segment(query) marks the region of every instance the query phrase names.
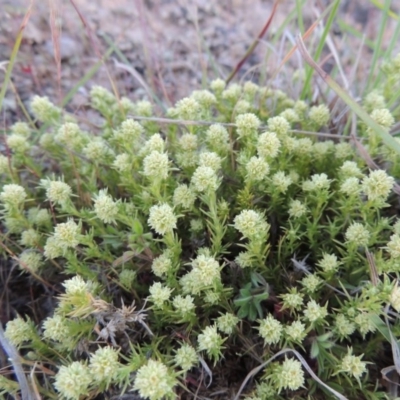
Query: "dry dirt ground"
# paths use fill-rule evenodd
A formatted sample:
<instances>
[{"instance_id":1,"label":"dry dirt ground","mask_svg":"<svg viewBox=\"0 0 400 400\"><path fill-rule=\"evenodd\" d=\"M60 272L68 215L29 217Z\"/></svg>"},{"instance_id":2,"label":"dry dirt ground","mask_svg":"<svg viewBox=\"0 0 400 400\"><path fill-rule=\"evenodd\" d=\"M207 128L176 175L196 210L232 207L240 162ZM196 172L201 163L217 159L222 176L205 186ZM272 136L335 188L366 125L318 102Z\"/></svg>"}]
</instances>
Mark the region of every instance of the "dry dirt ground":
<instances>
[{"instance_id":1,"label":"dry dirt ground","mask_svg":"<svg viewBox=\"0 0 400 400\"><path fill-rule=\"evenodd\" d=\"M32 13L27 24L17 61L13 71L13 81L21 99L26 104L34 94L45 95L57 103L66 95L106 52L112 42L123 54L125 62L115 51L93 77L82 86L69 104L70 111L76 111L86 104L90 87L96 83L110 88L112 81L120 94L135 100L148 97L141 79L168 105L186 95L206 81L219 76L225 78L242 57L269 17L273 4L273 0L115 0L72 0L51 0L45 1L33 0ZM247 71L246 78L251 79L263 68L273 71L284 56L283 46L293 40L298 31L296 26L285 30L283 37L274 48L270 47L272 39L289 12L296 6L294 0L282 0L279 6L271 27L254 52L240 71L239 78ZM0 0L0 66L3 70L10 56L23 16L30 4L28 0ZM368 0L343 0L341 6L341 18L373 40L377 33L380 11L375 9ZM354 48L347 36L342 34L336 25L334 39L346 68L360 44L354 41ZM14 94L10 91L5 99L2 118L6 126L22 116ZM317 13L330 1L317 0L307 2L304 8L304 23L307 28L316 18ZM365 46L359 70L362 75L370 54ZM292 67L297 68L301 63L300 56L293 56L291 62ZM389 40L393 28L389 23L385 34ZM61 62L57 70L57 58ZM266 54L270 55L266 64Z\"/></svg>"}]
</instances>

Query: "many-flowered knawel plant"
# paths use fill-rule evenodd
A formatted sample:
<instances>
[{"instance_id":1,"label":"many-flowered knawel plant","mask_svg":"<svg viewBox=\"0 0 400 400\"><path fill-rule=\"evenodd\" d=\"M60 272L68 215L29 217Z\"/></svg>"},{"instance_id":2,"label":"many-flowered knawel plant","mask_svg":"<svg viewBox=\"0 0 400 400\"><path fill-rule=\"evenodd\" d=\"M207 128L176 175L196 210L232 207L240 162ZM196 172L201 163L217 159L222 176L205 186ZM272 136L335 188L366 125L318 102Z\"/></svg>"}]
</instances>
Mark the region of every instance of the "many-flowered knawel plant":
<instances>
[{"instance_id":1,"label":"many-flowered knawel plant","mask_svg":"<svg viewBox=\"0 0 400 400\"><path fill-rule=\"evenodd\" d=\"M398 348L400 297L400 223L398 219L398 195L393 192L399 174L400 156L382 145L378 136L361 122L358 127L359 145L373 156L378 168L372 171L345 136L323 140L318 132L336 132L329 107L323 103L310 105L271 88L250 83L225 85L220 78L210 83L210 90L196 91L167 111L167 118L155 118L152 104L146 101L134 103L96 86L91 90L91 105L103 118L101 127L87 126L46 99L35 95L30 106L37 124L15 123L5 138L7 151L0 156L2 252L18 274L26 274L39 298L50 293L55 298L36 313L18 310L7 324L4 337L21 353L21 361L29 382L45 399L115 398L130 391L144 399L156 400L195 397L265 399L387 398L380 371L394 364L391 348ZM399 73L395 63L385 65L389 84L365 97L362 105L379 125L388 130L398 121L400 108L393 107L393 90L398 90L392 75ZM12 365L2 370L0 392L15 394L19 387L11 378ZM259 364L265 366L239 391L240 384Z\"/></svg>"}]
</instances>

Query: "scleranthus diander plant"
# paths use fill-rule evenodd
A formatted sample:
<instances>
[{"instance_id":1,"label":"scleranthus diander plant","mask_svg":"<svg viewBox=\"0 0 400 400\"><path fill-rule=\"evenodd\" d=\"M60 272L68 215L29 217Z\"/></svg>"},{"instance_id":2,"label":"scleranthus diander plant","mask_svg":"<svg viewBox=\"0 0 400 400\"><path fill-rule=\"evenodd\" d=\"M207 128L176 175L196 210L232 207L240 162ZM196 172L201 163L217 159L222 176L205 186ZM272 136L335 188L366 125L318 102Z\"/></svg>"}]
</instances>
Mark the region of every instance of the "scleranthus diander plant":
<instances>
[{"instance_id":1,"label":"scleranthus diander plant","mask_svg":"<svg viewBox=\"0 0 400 400\"><path fill-rule=\"evenodd\" d=\"M239 391L238 379L243 381L252 368L271 360L245 389L248 399L277 399L312 398L384 399L386 389L380 384L380 370L393 364L386 350L400 331L399 317L400 223L396 218L395 179L399 177L399 155L382 145L375 133L361 124L359 134L381 168L372 171L345 136L324 140L317 134L331 125L331 111L325 103L309 105L278 90L250 83L227 85L219 78L211 82L208 90L195 91L167 111L167 119L156 119L152 104L146 101L134 103L95 85L91 92L91 105L103 118L102 126L94 132L45 98L35 96L30 106L38 125L19 122L10 127L6 140L10 153L0 155L2 252L13 260L20 273L30 275L33 286L53 291L55 308L44 315L18 315L6 325L5 338L20 351L24 371L34 363L42 373L34 379L37 391L47 398L80 399L134 392L143 398L157 400L211 393L221 384L226 399L229 388ZM392 113L385 103L396 90L385 84L382 93L372 92L362 102L372 119L387 130L399 119L399 107ZM0 379L0 390L17 392L15 381ZM395 63L386 67L389 83L398 72ZM212 378L208 387L199 380L204 374ZM282 349L286 355L274 359ZM236 368L231 377L230 365Z\"/></svg>"}]
</instances>

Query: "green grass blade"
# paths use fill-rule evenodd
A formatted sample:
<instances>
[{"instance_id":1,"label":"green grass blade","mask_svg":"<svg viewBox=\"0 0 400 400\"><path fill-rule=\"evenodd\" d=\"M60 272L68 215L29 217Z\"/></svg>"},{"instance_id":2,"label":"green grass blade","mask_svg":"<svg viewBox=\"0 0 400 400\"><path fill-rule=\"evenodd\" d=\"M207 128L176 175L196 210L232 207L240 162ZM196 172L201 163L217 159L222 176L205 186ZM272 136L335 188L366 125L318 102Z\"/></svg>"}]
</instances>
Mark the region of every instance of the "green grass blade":
<instances>
[{"instance_id":1,"label":"green grass blade","mask_svg":"<svg viewBox=\"0 0 400 400\"><path fill-rule=\"evenodd\" d=\"M115 44L112 40L111 38L106 35L102 35L104 39L113 51L123 63L130 66L134 68L129 61L121 51ZM165 106L158 96L155 94L153 90L152 90L150 94L155 102L164 110L166 109Z\"/></svg>"},{"instance_id":2,"label":"green grass blade","mask_svg":"<svg viewBox=\"0 0 400 400\"><path fill-rule=\"evenodd\" d=\"M11 77L11 75L23 36L23 32L26 26L31 14L33 4L32 1L26 13L22 22L13 47L10 59L8 64L3 82L0 93L0 111L2 108L4 99Z\"/></svg>"},{"instance_id":3,"label":"green grass blade","mask_svg":"<svg viewBox=\"0 0 400 400\"><path fill-rule=\"evenodd\" d=\"M89 79L91 79L98 70L105 60L113 53L114 50L111 46L106 52L101 60L97 61L89 70L78 82L66 95L63 99L62 103L62 107L69 103L69 102L77 92L81 86L82 87Z\"/></svg>"},{"instance_id":4,"label":"green grass blade","mask_svg":"<svg viewBox=\"0 0 400 400\"><path fill-rule=\"evenodd\" d=\"M367 83L365 89L366 94L371 90L371 86L373 87L377 85L379 81L378 77L372 81L375 73L377 63L381 55L382 51L382 45L383 37L386 27L388 16L388 12L390 8L391 0L385 0L384 9L382 14L382 18L379 25L379 29L378 36L375 42L373 57L371 63L367 80Z\"/></svg>"},{"instance_id":5,"label":"green grass blade","mask_svg":"<svg viewBox=\"0 0 400 400\"><path fill-rule=\"evenodd\" d=\"M315 53L315 60L318 61L322 53L325 43L327 37L330 30L339 8L340 0L336 0L333 4L332 10L330 13L321 38L319 41L319 44ZM311 87L311 82L312 76L314 71L313 68L309 68L306 72L306 77L302 93L301 94L301 99L307 98L310 93Z\"/></svg>"},{"instance_id":6,"label":"green grass blade","mask_svg":"<svg viewBox=\"0 0 400 400\"><path fill-rule=\"evenodd\" d=\"M300 36L297 37L297 45L304 59L312 68L316 70L321 77L329 86L350 108L365 124L377 134L386 145L400 154L400 144L391 136L387 130L386 130L370 117L370 115L343 89L314 61L308 53Z\"/></svg>"}]
</instances>

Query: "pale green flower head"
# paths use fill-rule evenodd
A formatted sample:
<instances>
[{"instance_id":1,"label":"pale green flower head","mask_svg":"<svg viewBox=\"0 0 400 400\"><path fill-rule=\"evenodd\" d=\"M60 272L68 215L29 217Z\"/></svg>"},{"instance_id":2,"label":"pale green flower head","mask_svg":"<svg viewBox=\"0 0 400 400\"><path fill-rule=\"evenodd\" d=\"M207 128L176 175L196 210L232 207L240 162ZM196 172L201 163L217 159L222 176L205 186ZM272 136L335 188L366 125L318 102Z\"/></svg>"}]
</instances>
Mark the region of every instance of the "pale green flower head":
<instances>
[{"instance_id":1,"label":"pale green flower head","mask_svg":"<svg viewBox=\"0 0 400 400\"><path fill-rule=\"evenodd\" d=\"M301 100L297 100L294 104L293 108L296 113L298 114L301 119L302 120L303 120L308 110L308 105L305 101Z\"/></svg>"},{"instance_id":2,"label":"pale green flower head","mask_svg":"<svg viewBox=\"0 0 400 400\"><path fill-rule=\"evenodd\" d=\"M327 306L327 305L323 306L323 307L318 304L315 300L312 300L307 303L306 309L303 311L305 319L312 323L322 320L328 315Z\"/></svg>"},{"instance_id":3,"label":"pale green flower head","mask_svg":"<svg viewBox=\"0 0 400 400\"><path fill-rule=\"evenodd\" d=\"M43 336L44 338L59 342L65 342L69 340L71 336L68 320L64 317L60 315L54 315L46 319L43 323Z\"/></svg>"},{"instance_id":4,"label":"pale green flower head","mask_svg":"<svg viewBox=\"0 0 400 400\"><path fill-rule=\"evenodd\" d=\"M116 379L120 365L119 360L118 362L119 356L118 351L111 347L104 347L98 349L90 355L89 369L94 381L99 384L105 382L108 386L112 381Z\"/></svg>"},{"instance_id":5,"label":"pale green flower head","mask_svg":"<svg viewBox=\"0 0 400 400\"><path fill-rule=\"evenodd\" d=\"M47 226L50 225L51 221L51 217L49 211L46 209L42 209L32 208L31 210L30 208L28 215L28 219L31 223L36 225L39 227Z\"/></svg>"},{"instance_id":6,"label":"pale green flower head","mask_svg":"<svg viewBox=\"0 0 400 400\"><path fill-rule=\"evenodd\" d=\"M306 214L307 213L307 209L306 205L299 200L292 200L290 203L288 212L290 217L293 218L299 218Z\"/></svg>"},{"instance_id":7,"label":"pale green flower head","mask_svg":"<svg viewBox=\"0 0 400 400\"><path fill-rule=\"evenodd\" d=\"M322 141L314 143L313 148L313 155L316 160L325 160L325 159L334 149L334 143L329 140L325 140L327 141Z\"/></svg>"},{"instance_id":8,"label":"pale green flower head","mask_svg":"<svg viewBox=\"0 0 400 400\"><path fill-rule=\"evenodd\" d=\"M178 101L175 106L176 111L179 119L186 120L194 120L198 119L199 115L200 115L201 107L200 103L193 98L191 97L187 97Z\"/></svg>"},{"instance_id":9,"label":"pale green flower head","mask_svg":"<svg viewBox=\"0 0 400 400\"><path fill-rule=\"evenodd\" d=\"M105 162L114 156L114 152L113 151L105 140L98 137L93 139L83 148L82 152L88 159L93 161L97 163L101 162Z\"/></svg>"},{"instance_id":10,"label":"pale green flower head","mask_svg":"<svg viewBox=\"0 0 400 400\"><path fill-rule=\"evenodd\" d=\"M386 248L389 253L391 257L391 258L396 259L400 258L400 235L396 233L390 237L390 241L387 243L387 247Z\"/></svg>"},{"instance_id":11,"label":"pale green flower head","mask_svg":"<svg viewBox=\"0 0 400 400\"><path fill-rule=\"evenodd\" d=\"M335 320L335 327L334 329L339 338L343 339L347 338L354 333L356 329L356 325L352 322L343 314L337 314Z\"/></svg>"},{"instance_id":12,"label":"pale green flower head","mask_svg":"<svg viewBox=\"0 0 400 400\"><path fill-rule=\"evenodd\" d=\"M27 198L27 194L25 190L22 186L15 184L5 184L0 193L0 201L2 201L6 209L14 208L15 206L23 204Z\"/></svg>"},{"instance_id":13,"label":"pale green flower head","mask_svg":"<svg viewBox=\"0 0 400 400\"><path fill-rule=\"evenodd\" d=\"M124 153L116 156L113 162L112 166L118 171L122 173L131 171L132 167L132 160L130 159L130 155L126 153Z\"/></svg>"},{"instance_id":14,"label":"pale green flower head","mask_svg":"<svg viewBox=\"0 0 400 400\"><path fill-rule=\"evenodd\" d=\"M344 372L358 380L362 377L363 374L367 372L367 368L366 367L367 363L362 361L361 360L364 355L358 356L354 356L352 347L348 347L348 352L341 361L338 372Z\"/></svg>"},{"instance_id":15,"label":"pale green flower head","mask_svg":"<svg viewBox=\"0 0 400 400\"><path fill-rule=\"evenodd\" d=\"M369 332L374 332L376 331L376 327L372 320L373 316L374 315L367 312L360 312L354 319L354 321L356 325L358 330L364 338Z\"/></svg>"},{"instance_id":16,"label":"pale green flower head","mask_svg":"<svg viewBox=\"0 0 400 400\"><path fill-rule=\"evenodd\" d=\"M297 144L294 149L293 152L297 155L301 157L302 156L311 156L313 152L313 143L311 139L309 138L301 138L297 140Z\"/></svg>"},{"instance_id":17,"label":"pale green flower head","mask_svg":"<svg viewBox=\"0 0 400 400\"><path fill-rule=\"evenodd\" d=\"M174 206L181 206L185 209L189 209L193 206L196 199L196 194L191 188L184 184L181 184L175 189L173 197L173 202Z\"/></svg>"},{"instance_id":18,"label":"pale green flower head","mask_svg":"<svg viewBox=\"0 0 400 400\"><path fill-rule=\"evenodd\" d=\"M346 142L340 142L342 143L337 143L335 146L335 158L338 159L344 159L350 157L351 157L354 155L354 151L350 144Z\"/></svg>"},{"instance_id":19,"label":"pale green flower head","mask_svg":"<svg viewBox=\"0 0 400 400\"><path fill-rule=\"evenodd\" d=\"M77 275L72 278L67 280L63 282L63 286L65 287L65 294L70 296L74 296L84 294L89 291L89 284L82 279L83 278Z\"/></svg>"},{"instance_id":20,"label":"pale green flower head","mask_svg":"<svg viewBox=\"0 0 400 400\"><path fill-rule=\"evenodd\" d=\"M29 318L26 320L19 316L16 317L16 318L8 322L7 322L4 334L11 344L17 347L21 345L25 342L32 340L35 335L35 330L32 322Z\"/></svg>"},{"instance_id":21,"label":"pale green flower head","mask_svg":"<svg viewBox=\"0 0 400 400\"><path fill-rule=\"evenodd\" d=\"M159 133L156 133L151 136L146 142L140 152L141 157L142 156L147 156L145 155L152 153L150 152L156 151L160 153L164 153L165 143L164 141Z\"/></svg>"},{"instance_id":22,"label":"pale green flower head","mask_svg":"<svg viewBox=\"0 0 400 400\"><path fill-rule=\"evenodd\" d=\"M31 146L29 142L25 136L18 134L12 134L6 137L8 147L16 153L22 154L29 150Z\"/></svg>"},{"instance_id":23,"label":"pale green flower head","mask_svg":"<svg viewBox=\"0 0 400 400\"><path fill-rule=\"evenodd\" d=\"M199 254L191 263L193 268L191 272L194 281L196 281L198 286L204 287L208 287L220 281L220 272L221 268L217 260L210 256L203 254Z\"/></svg>"},{"instance_id":24,"label":"pale green flower head","mask_svg":"<svg viewBox=\"0 0 400 400\"><path fill-rule=\"evenodd\" d=\"M208 326L204 329L202 331L198 336L198 351L205 351L209 357L214 359L216 363L221 356L223 347L224 340L217 331L216 325L212 326Z\"/></svg>"},{"instance_id":25,"label":"pale green flower head","mask_svg":"<svg viewBox=\"0 0 400 400\"><path fill-rule=\"evenodd\" d=\"M56 142L68 148L70 148L76 151L80 151L85 145L88 141L87 133L82 132L78 125L72 122L65 123L59 128L55 137Z\"/></svg>"},{"instance_id":26,"label":"pale green flower head","mask_svg":"<svg viewBox=\"0 0 400 400\"><path fill-rule=\"evenodd\" d=\"M11 166L9 165L9 161L8 157L4 156L5 155L0 154L0 174L8 174L10 170Z\"/></svg>"},{"instance_id":27,"label":"pale green flower head","mask_svg":"<svg viewBox=\"0 0 400 400\"><path fill-rule=\"evenodd\" d=\"M303 190L307 192L308 191L315 191L328 190L332 181L332 180L328 179L328 176L324 173L320 173L322 174L315 174L311 176L311 180L307 180L303 182Z\"/></svg>"},{"instance_id":28,"label":"pale green flower head","mask_svg":"<svg viewBox=\"0 0 400 400\"><path fill-rule=\"evenodd\" d=\"M245 100L239 100L236 104L234 110L238 115L248 113L251 109L251 105L249 101Z\"/></svg>"},{"instance_id":29,"label":"pale green flower head","mask_svg":"<svg viewBox=\"0 0 400 400\"><path fill-rule=\"evenodd\" d=\"M162 308L163 307L165 302L166 302L170 299L172 291L173 290L166 286L164 286L159 282L155 282L149 289L150 296L149 298L152 303L158 308Z\"/></svg>"},{"instance_id":30,"label":"pale green flower head","mask_svg":"<svg viewBox=\"0 0 400 400\"><path fill-rule=\"evenodd\" d=\"M289 325L287 325L284 329L284 333L286 337L289 341L294 342L301 343L307 334L306 331L306 327L301 321L297 320L293 322Z\"/></svg>"},{"instance_id":31,"label":"pale green flower head","mask_svg":"<svg viewBox=\"0 0 400 400\"><path fill-rule=\"evenodd\" d=\"M243 91L245 96L251 99L257 94L260 88L258 85L253 82L249 81L248 81L244 83L243 87Z\"/></svg>"},{"instance_id":32,"label":"pale green flower head","mask_svg":"<svg viewBox=\"0 0 400 400\"><path fill-rule=\"evenodd\" d=\"M198 102L203 108L207 109L217 103L217 100L214 94L207 90L194 90L191 95L191 99L192 98Z\"/></svg>"},{"instance_id":33,"label":"pale green flower head","mask_svg":"<svg viewBox=\"0 0 400 400\"><path fill-rule=\"evenodd\" d=\"M322 258L317 264L323 271L327 273L336 272L338 269L341 263L337 258L337 256L333 254L324 253Z\"/></svg>"},{"instance_id":34,"label":"pale green flower head","mask_svg":"<svg viewBox=\"0 0 400 400\"><path fill-rule=\"evenodd\" d=\"M352 244L359 246L367 246L369 242L371 234L370 233L368 229L363 225L359 223L355 222L353 222L347 229L345 233L345 238L347 243Z\"/></svg>"},{"instance_id":35,"label":"pale green flower head","mask_svg":"<svg viewBox=\"0 0 400 400\"><path fill-rule=\"evenodd\" d=\"M212 124L206 132L206 139L207 145L210 149L219 154L223 154L227 152L230 147L229 138L229 134L227 130L223 125L219 124ZM195 148L197 150L197 142Z\"/></svg>"},{"instance_id":36,"label":"pale green flower head","mask_svg":"<svg viewBox=\"0 0 400 400\"><path fill-rule=\"evenodd\" d=\"M359 179L355 177L349 177L351 178L346 178L340 185L339 191L344 194L348 196L355 196L359 195L361 191L361 187Z\"/></svg>"},{"instance_id":37,"label":"pale green flower head","mask_svg":"<svg viewBox=\"0 0 400 400\"><path fill-rule=\"evenodd\" d=\"M28 247L36 247L39 245L41 237L40 233L34 229L31 228L22 232L21 237L20 243L25 246Z\"/></svg>"},{"instance_id":38,"label":"pale green flower head","mask_svg":"<svg viewBox=\"0 0 400 400\"><path fill-rule=\"evenodd\" d=\"M116 103L116 99L114 95L110 91L103 87L95 85L91 89L90 94L91 104L93 108L97 109L102 112L107 111Z\"/></svg>"},{"instance_id":39,"label":"pale green flower head","mask_svg":"<svg viewBox=\"0 0 400 400\"><path fill-rule=\"evenodd\" d=\"M165 179L168 177L169 167L169 163L168 154L164 153L160 153L157 151L153 151L143 159L143 174L149 178L156 180L161 179Z\"/></svg>"},{"instance_id":40,"label":"pale green flower head","mask_svg":"<svg viewBox=\"0 0 400 400\"><path fill-rule=\"evenodd\" d=\"M156 205L151 207L150 210L148 221L149 226L157 232L158 234L163 235L170 233L176 228L177 218L172 209L168 204L164 203L165 204Z\"/></svg>"},{"instance_id":41,"label":"pale green flower head","mask_svg":"<svg viewBox=\"0 0 400 400\"><path fill-rule=\"evenodd\" d=\"M309 111L309 118L314 125L318 128L327 125L330 119L330 113L329 108L324 104L323 104L316 106L312 106Z\"/></svg>"},{"instance_id":42,"label":"pale green flower head","mask_svg":"<svg viewBox=\"0 0 400 400\"><path fill-rule=\"evenodd\" d=\"M393 177L389 176L385 171L381 170L370 171L370 175L362 180L362 189L365 194L368 198L368 200L374 201L375 200L381 201L385 201L389 195L392 189L395 182Z\"/></svg>"},{"instance_id":43,"label":"pale green flower head","mask_svg":"<svg viewBox=\"0 0 400 400\"><path fill-rule=\"evenodd\" d=\"M263 133L258 137L257 148L257 152L260 158L276 158L280 151L281 143L276 133L267 131Z\"/></svg>"},{"instance_id":44,"label":"pale green flower head","mask_svg":"<svg viewBox=\"0 0 400 400\"><path fill-rule=\"evenodd\" d=\"M222 159L214 152L201 152L199 158L199 165L202 166L209 167L215 171L216 172L221 169L222 161Z\"/></svg>"},{"instance_id":45,"label":"pale green flower head","mask_svg":"<svg viewBox=\"0 0 400 400\"><path fill-rule=\"evenodd\" d=\"M307 274L301 281L301 283L306 293L315 293L321 286L323 282L323 280L315 274Z\"/></svg>"},{"instance_id":46,"label":"pale green flower head","mask_svg":"<svg viewBox=\"0 0 400 400\"><path fill-rule=\"evenodd\" d=\"M52 103L50 101L47 96L43 97L37 95L32 98L30 106L32 111L36 118L42 122L47 123L53 122L61 117L61 110Z\"/></svg>"},{"instance_id":47,"label":"pale green flower head","mask_svg":"<svg viewBox=\"0 0 400 400\"><path fill-rule=\"evenodd\" d=\"M240 214L235 217L234 222L234 226L244 237L250 239L266 235L269 229L269 224L265 221L265 217L260 213L253 210L242 210Z\"/></svg>"},{"instance_id":48,"label":"pale green flower head","mask_svg":"<svg viewBox=\"0 0 400 400\"><path fill-rule=\"evenodd\" d=\"M128 98L123 96L124 97L121 97L119 101L116 102L114 106L115 112L121 112L125 115L129 114L130 113L134 113L135 108L135 104L129 99Z\"/></svg>"},{"instance_id":49,"label":"pale green flower head","mask_svg":"<svg viewBox=\"0 0 400 400\"><path fill-rule=\"evenodd\" d=\"M195 349L190 345L184 342L175 352L174 361L175 365L185 372L189 371L189 370L199 363L199 359Z\"/></svg>"},{"instance_id":50,"label":"pale green flower head","mask_svg":"<svg viewBox=\"0 0 400 400\"><path fill-rule=\"evenodd\" d=\"M222 78L218 78L216 79L211 81L210 84L210 88L218 95L220 95L222 93L226 86L225 80L221 79Z\"/></svg>"},{"instance_id":51,"label":"pale green flower head","mask_svg":"<svg viewBox=\"0 0 400 400\"><path fill-rule=\"evenodd\" d=\"M383 109L374 109L371 113L371 118L380 125L384 128L388 129L392 127L394 125L395 121L395 120L389 109L385 108L381 108Z\"/></svg>"},{"instance_id":52,"label":"pale green flower head","mask_svg":"<svg viewBox=\"0 0 400 400\"><path fill-rule=\"evenodd\" d=\"M151 268L154 274L159 277L162 277L166 275L171 271L172 267L171 255L170 251L167 250L162 254L158 257L153 260Z\"/></svg>"},{"instance_id":53,"label":"pale green flower head","mask_svg":"<svg viewBox=\"0 0 400 400\"><path fill-rule=\"evenodd\" d=\"M279 342L281 338L283 331L283 325L276 319L272 315L268 315L267 317L259 321L260 325L258 329L259 330L259 334L264 340L264 344L267 345L275 344Z\"/></svg>"},{"instance_id":54,"label":"pale green flower head","mask_svg":"<svg viewBox=\"0 0 400 400\"><path fill-rule=\"evenodd\" d=\"M24 122L17 122L11 126L11 132L14 134L20 135L26 137L24 138L29 138L30 134L31 134L31 130L28 124Z\"/></svg>"},{"instance_id":55,"label":"pale green flower head","mask_svg":"<svg viewBox=\"0 0 400 400\"><path fill-rule=\"evenodd\" d=\"M305 382L304 376L304 372L302 368L302 364L298 360L291 358L286 358L282 364L274 363L273 370L272 381L275 385L278 393L285 389L293 390L297 390L303 386Z\"/></svg>"},{"instance_id":56,"label":"pale green flower head","mask_svg":"<svg viewBox=\"0 0 400 400\"><path fill-rule=\"evenodd\" d=\"M133 390L138 391L140 396L146 399L152 400L177 399L173 389L177 382L173 374L168 370L167 366L160 361L149 359L146 364L139 368L136 375L133 387Z\"/></svg>"},{"instance_id":57,"label":"pale green flower head","mask_svg":"<svg viewBox=\"0 0 400 400\"><path fill-rule=\"evenodd\" d=\"M356 162L352 161L345 161L342 165L339 170L340 175L345 178L354 177L355 177L359 178L363 176L363 174Z\"/></svg>"},{"instance_id":58,"label":"pale green flower head","mask_svg":"<svg viewBox=\"0 0 400 400\"><path fill-rule=\"evenodd\" d=\"M396 283L391 292L389 297L389 301L392 307L398 312L400 312L400 289L397 283Z\"/></svg>"},{"instance_id":59,"label":"pale green flower head","mask_svg":"<svg viewBox=\"0 0 400 400\"><path fill-rule=\"evenodd\" d=\"M240 96L242 91L242 87L238 84L234 83L231 83L227 88L223 90L221 95L223 99L228 101L232 103L234 103L238 100Z\"/></svg>"},{"instance_id":60,"label":"pale green flower head","mask_svg":"<svg viewBox=\"0 0 400 400\"><path fill-rule=\"evenodd\" d=\"M290 124L292 124L300 121L300 117L296 111L294 109L288 108L281 113L280 116L286 119L289 123Z\"/></svg>"},{"instance_id":61,"label":"pale green flower head","mask_svg":"<svg viewBox=\"0 0 400 400\"><path fill-rule=\"evenodd\" d=\"M292 311L299 310L302 308L304 295L300 293L297 292L297 288L293 288L289 290L289 293L286 293L280 296L282 299L282 310L287 309L288 309Z\"/></svg>"},{"instance_id":62,"label":"pale green flower head","mask_svg":"<svg viewBox=\"0 0 400 400\"><path fill-rule=\"evenodd\" d=\"M185 317L193 313L194 313L195 308L194 299L191 295L186 295L185 297L181 295L178 295L173 298L172 303L172 304L175 309L179 314L181 317Z\"/></svg>"},{"instance_id":63,"label":"pale green flower head","mask_svg":"<svg viewBox=\"0 0 400 400\"><path fill-rule=\"evenodd\" d=\"M216 191L219 185L218 178L214 170L207 166L199 166L195 171L191 179L191 184L194 189L199 192Z\"/></svg>"},{"instance_id":64,"label":"pale green flower head","mask_svg":"<svg viewBox=\"0 0 400 400\"><path fill-rule=\"evenodd\" d=\"M243 252L240 252L236 258L235 259L235 263L241 267L242 268L247 268L252 266L254 259L254 258L253 254L247 251Z\"/></svg>"},{"instance_id":65,"label":"pale green flower head","mask_svg":"<svg viewBox=\"0 0 400 400\"><path fill-rule=\"evenodd\" d=\"M239 322L240 321L238 317L231 313L225 313L216 319L216 325L218 329L219 330L224 333L228 335L232 334L234 329Z\"/></svg>"},{"instance_id":66,"label":"pale green flower head","mask_svg":"<svg viewBox=\"0 0 400 400\"><path fill-rule=\"evenodd\" d=\"M280 193L285 193L290 185L292 184L292 180L291 180L290 176L284 174L286 173L282 171L277 171L271 178L271 182L273 185L275 190Z\"/></svg>"},{"instance_id":67,"label":"pale green flower head","mask_svg":"<svg viewBox=\"0 0 400 400\"><path fill-rule=\"evenodd\" d=\"M63 206L67 204L70 200L72 194L72 190L70 186L61 180L56 180L42 179L40 182L40 186L46 190L46 198L53 203L59 205Z\"/></svg>"},{"instance_id":68,"label":"pale green flower head","mask_svg":"<svg viewBox=\"0 0 400 400\"><path fill-rule=\"evenodd\" d=\"M372 90L371 92L367 94L365 98L364 97L363 105L367 112L371 113L373 110L380 109L385 109L386 107L386 102L384 96L377 90Z\"/></svg>"},{"instance_id":69,"label":"pale green flower head","mask_svg":"<svg viewBox=\"0 0 400 400\"><path fill-rule=\"evenodd\" d=\"M260 127L261 123L259 119L255 114L251 113L247 113L245 114L241 114L237 116L235 122L239 138L242 138L252 136L256 134L259 127Z\"/></svg>"},{"instance_id":70,"label":"pale green flower head","mask_svg":"<svg viewBox=\"0 0 400 400\"><path fill-rule=\"evenodd\" d=\"M132 119L128 119L123 121L118 129L113 131L113 138L121 142L125 142L131 145L131 146L135 144L142 135L144 133L144 129L142 125L138 122Z\"/></svg>"},{"instance_id":71,"label":"pale green flower head","mask_svg":"<svg viewBox=\"0 0 400 400\"><path fill-rule=\"evenodd\" d=\"M19 262L20 269L25 270L31 271L35 273L37 273L40 268L42 267L43 263L43 258L41 254L32 250L25 250L19 257L18 263Z\"/></svg>"},{"instance_id":72,"label":"pale green flower head","mask_svg":"<svg viewBox=\"0 0 400 400\"><path fill-rule=\"evenodd\" d=\"M256 181L260 181L265 179L269 173L270 167L269 169L269 165L263 158L252 156L246 165L246 179L256 182Z\"/></svg>"},{"instance_id":73,"label":"pale green flower head","mask_svg":"<svg viewBox=\"0 0 400 400\"><path fill-rule=\"evenodd\" d=\"M271 132L275 132L278 136L282 138L286 136L288 133L290 129L290 125L289 123L284 117L280 116L275 116L277 117L272 117L268 119L267 126L268 124L268 130Z\"/></svg>"},{"instance_id":74,"label":"pale green flower head","mask_svg":"<svg viewBox=\"0 0 400 400\"><path fill-rule=\"evenodd\" d=\"M87 396L89 393L89 386L93 383L93 378L87 365L80 361L76 361L66 366L61 366L55 377L54 387L59 393L62 399L79 400L83 396Z\"/></svg>"},{"instance_id":75,"label":"pale green flower head","mask_svg":"<svg viewBox=\"0 0 400 400\"><path fill-rule=\"evenodd\" d=\"M72 248L76 247L79 243L81 235L80 233L81 229L81 226L75 223L73 219L70 219L66 222L57 224L54 229L54 233L53 237L60 242L60 246L66 248L70 247Z\"/></svg>"},{"instance_id":76,"label":"pale green flower head","mask_svg":"<svg viewBox=\"0 0 400 400\"><path fill-rule=\"evenodd\" d=\"M179 140L179 148L184 151L187 152L191 152L197 150L199 145L198 144L198 137L195 135L188 133L183 135L182 135Z\"/></svg>"},{"instance_id":77,"label":"pale green flower head","mask_svg":"<svg viewBox=\"0 0 400 400\"><path fill-rule=\"evenodd\" d=\"M153 114L153 107L151 103L149 101L145 100L141 100L135 103L135 114L140 116L151 117Z\"/></svg>"},{"instance_id":78,"label":"pale green flower head","mask_svg":"<svg viewBox=\"0 0 400 400\"><path fill-rule=\"evenodd\" d=\"M116 218L118 214L119 208L119 201L115 202L112 198L107 192L107 189L101 189L98 194L93 197L94 203L94 211L97 217L98 218L105 223L116 223Z\"/></svg>"}]
</instances>

